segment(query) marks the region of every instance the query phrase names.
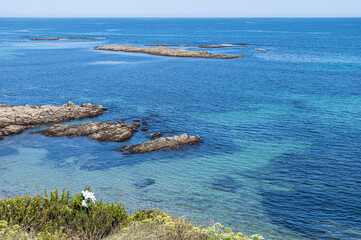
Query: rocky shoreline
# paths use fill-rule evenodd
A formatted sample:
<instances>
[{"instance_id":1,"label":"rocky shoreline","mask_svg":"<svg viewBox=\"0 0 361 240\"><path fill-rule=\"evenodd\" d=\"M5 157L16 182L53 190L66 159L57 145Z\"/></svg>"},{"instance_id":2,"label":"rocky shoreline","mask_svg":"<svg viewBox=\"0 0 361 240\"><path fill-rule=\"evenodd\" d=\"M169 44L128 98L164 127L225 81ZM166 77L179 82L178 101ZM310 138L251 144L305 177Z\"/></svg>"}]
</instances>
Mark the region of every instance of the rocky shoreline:
<instances>
[{"instance_id":1,"label":"rocky shoreline","mask_svg":"<svg viewBox=\"0 0 361 240\"><path fill-rule=\"evenodd\" d=\"M61 106L53 106L49 105L41 106L28 105L24 106L11 106L4 104L0 104L0 140L3 140L3 137L11 135L19 134L25 130L44 124L57 123L76 119L80 119L90 117L95 117L101 115L107 108L100 105L93 105L89 103L78 106L69 101L68 103ZM37 132L43 135L51 137L66 137L71 138L79 136L86 136L98 141L123 142L132 138L142 124L143 126L142 131L148 131L148 122L143 119L141 120L133 120L133 124L128 124L122 121L114 122L89 122L81 124L72 124L68 125L60 124L56 124L47 129ZM133 154L157 151L163 149L177 148L182 145L197 145L201 137L197 136L189 136L185 133L181 135L163 138L159 138L164 134L160 132L155 132L148 135L149 139L157 138L156 140L145 142L141 144L131 145L124 146L121 151L131 150L128 153ZM153 114L154 118L159 115ZM172 131L163 133L172 133Z\"/></svg>"},{"instance_id":2,"label":"rocky shoreline","mask_svg":"<svg viewBox=\"0 0 361 240\"><path fill-rule=\"evenodd\" d=\"M30 105L22 106L11 106L4 104L0 104L0 140L5 136L18 134L29 128L33 128L37 125L59 122L67 121L76 119L80 119L90 117L95 117L101 115L108 108L98 105L93 105L89 103L80 106L76 105L69 101L68 103L61 106L49 106L51 105L39 106Z\"/></svg>"},{"instance_id":3,"label":"rocky shoreline","mask_svg":"<svg viewBox=\"0 0 361 240\"><path fill-rule=\"evenodd\" d=\"M113 46L100 46L93 49L98 50L119 51L123 52L142 53L153 55L165 56L174 57L182 57L199 58L222 59L232 59L237 58L244 57L244 55L230 55L216 54L212 54L206 51L189 50L183 49L172 49L164 47L150 48L137 47L112 45Z\"/></svg>"},{"instance_id":4,"label":"rocky shoreline","mask_svg":"<svg viewBox=\"0 0 361 240\"><path fill-rule=\"evenodd\" d=\"M95 38L87 37L54 37L52 38L38 38L30 39L33 41L48 40L48 41L55 40L60 40L64 39L71 40L95 40Z\"/></svg>"}]
</instances>

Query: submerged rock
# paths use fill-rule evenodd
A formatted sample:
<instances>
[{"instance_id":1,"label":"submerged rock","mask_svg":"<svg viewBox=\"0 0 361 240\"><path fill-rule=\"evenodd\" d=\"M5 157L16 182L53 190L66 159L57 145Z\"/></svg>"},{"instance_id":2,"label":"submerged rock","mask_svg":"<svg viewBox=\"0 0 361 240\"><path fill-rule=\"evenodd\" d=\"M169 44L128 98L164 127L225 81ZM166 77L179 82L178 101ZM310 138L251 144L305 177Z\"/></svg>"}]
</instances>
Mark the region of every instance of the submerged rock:
<instances>
[{"instance_id":1,"label":"submerged rock","mask_svg":"<svg viewBox=\"0 0 361 240\"><path fill-rule=\"evenodd\" d=\"M30 39L34 41L43 40L59 40L63 39L74 40L93 40L96 38L86 37L55 37L51 38L38 38Z\"/></svg>"},{"instance_id":2,"label":"submerged rock","mask_svg":"<svg viewBox=\"0 0 361 240\"><path fill-rule=\"evenodd\" d=\"M106 109L105 107L98 105L93 105L89 103L80 106L76 105L69 101L68 103L61 106L49 106L51 105L39 106L30 105L22 106L11 106L4 104L0 104L0 139L4 136L18 134L29 128L34 128L35 125L45 124L49 123L66 121L76 119L80 119L88 117L95 117L102 114Z\"/></svg>"},{"instance_id":3,"label":"submerged rock","mask_svg":"<svg viewBox=\"0 0 361 240\"><path fill-rule=\"evenodd\" d=\"M230 59L244 57L244 55L228 55L216 54L212 54L206 51L189 50L183 49L174 49L163 47L151 48L147 48L128 46L120 46L114 45L112 46L100 46L95 48L95 50L99 50L120 51L124 52L143 53L153 55L167 56L174 57L185 57L200 58L223 59Z\"/></svg>"},{"instance_id":4,"label":"submerged rock","mask_svg":"<svg viewBox=\"0 0 361 240\"><path fill-rule=\"evenodd\" d=\"M217 180L212 183L212 188L218 190L228 192L236 192L237 189L241 187L241 185L236 182L232 177L228 176L224 176L221 178L215 179Z\"/></svg>"},{"instance_id":5,"label":"submerged rock","mask_svg":"<svg viewBox=\"0 0 361 240\"><path fill-rule=\"evenodd\" d=\"M100 141L123 142L133 137L135 130L136 132L137 127L133 125L123 123L99 122L90 122L79 125L63 125L59 124L55 125L48 129L38 132L46 136L57 137L61 137L65 136L71 138L78 136L87 136L93 139Z\"/></svg>"},{"instance_id":6,"label":"submerged rock","mask_svg":"<svg viewBox=\"0 0 361 240\"><path fill-rule=\"evenodd\" d=\"M139 182L135 183L134 184L135 187L140 188L144 188L154 184L156 181L153 179L147 178Z\"/></svg>"},{"instance_id":7,"label":"submerged rock","mask_svg":"<svg viewBox=\"0 0 361 240\"><path fill-rule=\"evenodd\" d=\"M195 145L199 143L200 138L197 134L197 136L188 136L185 132L184 134L176 136L164 138L160 138L155 140L146 142L142 144L133 145L128 145L123 147L122 151L125 151L130 149L130 154L144 153L147 152L155 151L167 148L177 148L181 145Z\"/></svg>"}]
</instances>

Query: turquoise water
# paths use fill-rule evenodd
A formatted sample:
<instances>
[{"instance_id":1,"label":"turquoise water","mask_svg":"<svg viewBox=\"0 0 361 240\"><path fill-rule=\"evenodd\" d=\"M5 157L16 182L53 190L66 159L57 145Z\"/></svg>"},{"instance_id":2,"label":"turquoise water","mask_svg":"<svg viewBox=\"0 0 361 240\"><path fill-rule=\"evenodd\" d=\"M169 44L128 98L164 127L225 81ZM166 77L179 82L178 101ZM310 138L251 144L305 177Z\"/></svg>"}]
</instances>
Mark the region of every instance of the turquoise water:
<instances>
[{"instance_id":1,"label":"turquoise water","mask_svg":"<svg viewBox=\"0 0 361 240\"><path fill-rule=\"evenodd\" d=\"M156 207L203 224L220 222L246 234L259 233L269 239L361 239L361 170L361 38L360 19L30 19L2 19L0 21L0 102L12 105L26 105L63 104L70 100L77 104L89 102L106 106L109 110L98 118L72 122L132 120L146 118L151 132L174 131L171 135L184 133L201 135L201 144L178 149L131 156L120 153L123 143L98 142L87 138L49 138L36 133L40 128L26 131L21 135L6 137L0 144L0 197L10 197L19 194L41 194L44 189L65 188L79 193L85 185L93 186L97 198L109 201L122 201L132 213L140 207ZM197 49L194 45L231 44L247 44L253 47L235 47L206 50L213 53L230 54L245 54L245 58L225 60L162 57L139 54L95 51L93 47L112 44L143 46L147 44L185 44L187 49ZM96 37L90 40L29 41L32 37ZM139 132L126 145L145 141L147 133ZM268 52L259 52L254 48L265 48Z\"/></svg>"}]
</instances>

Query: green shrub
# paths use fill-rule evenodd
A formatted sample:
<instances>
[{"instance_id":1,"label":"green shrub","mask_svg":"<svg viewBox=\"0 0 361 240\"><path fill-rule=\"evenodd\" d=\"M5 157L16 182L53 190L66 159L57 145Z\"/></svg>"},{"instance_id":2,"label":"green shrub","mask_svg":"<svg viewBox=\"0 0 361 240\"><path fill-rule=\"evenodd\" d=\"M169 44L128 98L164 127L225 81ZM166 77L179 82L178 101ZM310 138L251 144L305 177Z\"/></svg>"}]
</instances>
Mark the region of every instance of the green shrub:
<instances>
[{"instance_id":1,"label":"green shrub","mask_svg":"<svg viewBox=\"0 0 361 240\"><path fill-rule=\"evenodd\" d=\"M27 231L37 231L45 237L47 235L61 235L65 234L68 238L76 237L82 239L100 239L109 234L115 228L128 224L130 219L126 213L124 205L119 203L115 204L111 204L105 203L101 200L87 207L79 206L79 199L82 198L81 194L76 194L70 201L70 192L65 190L59 195L57 188L49 194L45 190L45 196L38 195L33 197L27 196L0 200L0 220L4 220L11 225L17 224Z\"/></svg>"},{"instance_id":2,"label":"green shrub","mask_svg":"<svg viewBox=\"0 0 361 240\"><path fill-rule=\"evenodd\" d=\"M111 240L114 239L131 240L142 239L156 240L160 239L167 240L262 240L263 236L255 235L248 237L240 233L233 233L230 228L226 228L218 223L208 228L199 227L195 227L194 223L188 222L184 219L171 216L167 213L155 209L145 210L140 210L131 216L128 216L123 205L119 203L115 204L104 203L102 200L96 201L95 197L90 187L85 187L81 194L76 194L70 199L70 192L63 190L60 195L57 189L49 194L45 191L45 196L39 195L32 197L26 196L0 200L0 239L4 239L31 240L31 239L42 240L75 239L102 239L106 237Z\"/></svg>"}]
</instances>

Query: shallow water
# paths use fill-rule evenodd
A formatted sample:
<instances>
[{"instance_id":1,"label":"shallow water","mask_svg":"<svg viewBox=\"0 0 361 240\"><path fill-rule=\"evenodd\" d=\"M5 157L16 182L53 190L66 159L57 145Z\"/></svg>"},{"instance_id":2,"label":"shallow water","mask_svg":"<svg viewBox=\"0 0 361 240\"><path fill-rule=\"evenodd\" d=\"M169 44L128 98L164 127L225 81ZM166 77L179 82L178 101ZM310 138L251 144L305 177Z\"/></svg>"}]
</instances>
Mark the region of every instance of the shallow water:
<instances>
[{"instance_id":1,"label":"shallow water","mask_svg":"<svg viewBox=\"0 0 361 240\"><path fill-rule=\"evenodd\" d=\"M79 193L86 184L93 187L97 197L109 201L122 201L132 213L140 207L157 207L203 224L216 221L247 233L259 233L270 239L361 239L361 180L361 83L361 19L2 19L0 21L0 102L12 105L26 105L63 104L70 100L77 104L89 102L106 106L110 109L100 117L74 122L146 119L151 132L166 131L201 135L200 145L173 150L130 156L119 152L124 144L99 142L86 138L49 138L36 133L39 129L29 130L0 142L0 198L20 194L41 194L44 189L65 188ZM206 50L213 53L230 54L245 54L246 58L224 60L162 57L140 54L94 51L94 46L117 44L140 46L146 44L181 44L192 50L197 45L230 44L247 44L253 47L234 47ZM75 37L79 36L97 37L94 40L29 41L37 37ZM139 132L126 145L145 141L147 133ZM259 52L254 48L266 48L268 52Z\"/></svg>"}]
</instances>

